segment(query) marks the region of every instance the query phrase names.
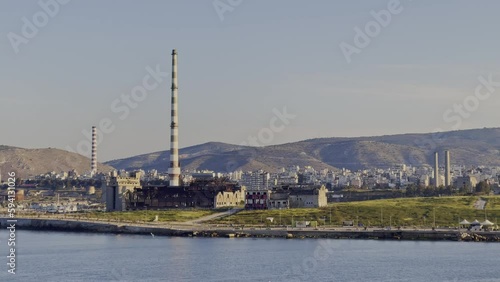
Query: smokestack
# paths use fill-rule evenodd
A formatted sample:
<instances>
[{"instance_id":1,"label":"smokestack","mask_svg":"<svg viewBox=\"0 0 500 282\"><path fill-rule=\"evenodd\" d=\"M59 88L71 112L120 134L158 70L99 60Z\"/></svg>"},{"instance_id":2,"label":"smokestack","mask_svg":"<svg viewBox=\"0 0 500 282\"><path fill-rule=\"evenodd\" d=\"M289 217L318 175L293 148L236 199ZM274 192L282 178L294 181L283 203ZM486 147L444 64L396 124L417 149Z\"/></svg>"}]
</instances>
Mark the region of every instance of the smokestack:
<instances>
[{"instance_id":1,"label":"smokestack","mask_svg":"<svg viewBox=\"0 0 500 282\"><path fill-rule=\"evenodd\" d=\"M438 156L438 152L435 152L435 156L434 159L435 163L434 172L434 183L436 187L439 187L439 165Z\"/></svg>"},{"instance_id":2,"label":"smokestack","mask_svg":"<svg viewBox=\"0 0 500 282\"><path fill-rule=\"evenodd\" d=\"M450 186L451 184L451 179L450 162L450 153L447 149L445 152L445 186Z\"/></svg>"},{"instance_id":3,"label":"smokestack","mask_svg":"<svg viewBox=\"0 0 500 282\"><path fill-rule=\"evenodd\" d=\"M170 162L169 175L170 179L169 186L174 187L179 186L180 167L179 166L178 141L178 91L177 68L177 51L174 49L172 52L172 71L171 102L171 129L170 152Z\"/></svg>"},{"instance_id":4,"label":"smokestack","mask_svg":"<svg viewBox=\"0 0 500 282\"><path fill-rule=\"evenodd\" d=\"M96 138L97 140L96 127L94 126L92 126L92 143L91 162L91 176L95 176L97 172L97 156L96 158L97 150L97 145Z\"/></svg>"}]
</instances>

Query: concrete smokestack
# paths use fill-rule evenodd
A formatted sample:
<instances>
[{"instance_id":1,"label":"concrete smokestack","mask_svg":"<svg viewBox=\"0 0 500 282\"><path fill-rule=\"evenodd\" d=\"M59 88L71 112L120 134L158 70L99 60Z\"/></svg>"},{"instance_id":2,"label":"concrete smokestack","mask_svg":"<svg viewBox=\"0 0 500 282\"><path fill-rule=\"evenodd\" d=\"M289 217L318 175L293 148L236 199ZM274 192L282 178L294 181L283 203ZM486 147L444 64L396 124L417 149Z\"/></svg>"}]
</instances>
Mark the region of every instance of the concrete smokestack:
<instances>
[{"instance_id":1,"label":"concrete smokestack","mask_svg":"<svg viewBox=\"0 0 500 282\"><path fill-rule=\"evenodd\" d=\"M95 176L97 172L97 140L96 127L94 126L92 126L92 142L91 161L91 176Z\"/></svg>"},{"instance_id":2,"label":"concrete smokestack","mask_svg":"<svg viewBox=\"0 0 500 282\"><path fill-rule=\"evenodd\" d=\"M450 165L451 167L450 160L450 153L447 149L445 152L445 186L451 186L451 171Z\"/></svg>"},{"instance_id":3,"label":"concrete smokestack","mask_svg":"<svg viewBox=\"0 0 500 282\"><path fill-rule=\"evenodd\" d=\"M177 51L174 49L172 52L172 75L171 98L171 129L170 152L170 163L169 174L170 180L169 184L173 187L179 186L180 169L179 165L178 142L178 91L177 68Z\"/></svg>"},{"instance_id":4,"label":"concrete smokestack","mask_svg":"<svg viewBox=\"0 0 500 282\"><path fill-rule=\"evenodd\" d=\"M438 152L435 152L434 159L435 162L434 167L434 183L436 187L439 187L440 183L439 178L439 165Z\"/></svg>"}]
</instances>

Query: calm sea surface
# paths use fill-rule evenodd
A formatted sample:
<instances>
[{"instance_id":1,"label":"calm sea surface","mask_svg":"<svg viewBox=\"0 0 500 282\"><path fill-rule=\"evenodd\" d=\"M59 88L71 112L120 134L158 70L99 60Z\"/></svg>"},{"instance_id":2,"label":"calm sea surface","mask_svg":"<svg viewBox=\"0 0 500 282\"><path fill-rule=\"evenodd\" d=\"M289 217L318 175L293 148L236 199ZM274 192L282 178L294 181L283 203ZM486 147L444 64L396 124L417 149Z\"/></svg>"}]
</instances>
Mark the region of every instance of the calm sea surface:
<instances>
[{"instance_id":1,"label":"calm sea surface","mask_svg":"<svg viewBox=\"0 0 500 282\"><path fill-rule=\"evenodd\" d=\"M184 238L132 235L87 234L54 232L17 231L16 275L8 274L7 258L8 252L7 240L8 232L0 230L0 249L3 259L0 269L0 281L209 281L500 281L500 243L428 242L360 240L269 239Z\"/></svg>"}]
</instances>

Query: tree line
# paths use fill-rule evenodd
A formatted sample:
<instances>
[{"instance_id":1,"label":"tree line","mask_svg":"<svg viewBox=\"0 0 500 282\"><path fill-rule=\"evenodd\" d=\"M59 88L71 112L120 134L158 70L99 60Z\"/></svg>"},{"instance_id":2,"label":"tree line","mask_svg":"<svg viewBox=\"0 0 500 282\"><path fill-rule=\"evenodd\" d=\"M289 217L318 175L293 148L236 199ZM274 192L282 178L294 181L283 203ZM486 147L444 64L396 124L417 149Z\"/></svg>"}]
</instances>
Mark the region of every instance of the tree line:
<instances>
[{"instance_id":1,"label":"tree line","mask_svg":"<svg viewBox=\"0 0 500 282\"><path fill-rule=\"evenodd\" d=\"M471 189L470 187L466 187L442 186L437 187L433 186L429 186L425 187L418 185L413 184L406 187L405 192L405 197L423 197L444 196L467 195L487 195L491 193L492 189L490 184L485 180L481 181Z\"/></svg>"}]
</instances>

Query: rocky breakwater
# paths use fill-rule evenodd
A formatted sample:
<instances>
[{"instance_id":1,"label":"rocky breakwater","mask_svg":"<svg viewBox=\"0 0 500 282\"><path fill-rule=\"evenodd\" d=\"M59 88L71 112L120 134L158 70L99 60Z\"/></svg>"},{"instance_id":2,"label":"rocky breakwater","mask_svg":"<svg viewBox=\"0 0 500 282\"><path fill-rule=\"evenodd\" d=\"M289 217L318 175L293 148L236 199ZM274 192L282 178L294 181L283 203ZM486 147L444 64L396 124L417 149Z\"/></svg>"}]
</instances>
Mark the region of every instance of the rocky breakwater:
<instances>
[{"instance_id":1,"label":"rocky breakwater","mask_svg":"<svg viewBox=\"0 0 500 282\"><path fill-rule=\"evenodd\" d=\"M461 233L456 230L440 231L432 230L371 230L368 231L356 230L347 231L343 230L291 230L255 229L254 228L242 230L221 230L219 229L194 231L187 236L200 237L215 237L238 238L244 237L261 238L275 238L298 239L360 239L391 240L416 240L439 241L445 240L448 241L475 241L500 242L500 233L496 232L482 232L481 234L473 233Z\"/></svg>"},{"instance_id":2,"label":"rocky breakwater","mask_svg":"<svg viewBox=\"0 0 500 282\"><path fill-rule=\"evenodd\" d=\"M485 234L469 233L465 232L460 234L460 237L461 241L486 242L500 242L500 234L484 233Z\"/></svg>"},{"instance_id":3,"label":"rocky breakwater","mask_svg":"<svg viewBox=\"0 0 500 282\"><path fill-rule=\"evenodd\" d=\"M213 230L206 230L194 231L188 236L199 237L218 237L235 238L239 238L243 237L245 238L249 237L256 238L286 238L289 233L285 230L281 230L261 229L257 230L255 229L237 230L233 230L215 229Z\"/></svg>"}]
</instances>

